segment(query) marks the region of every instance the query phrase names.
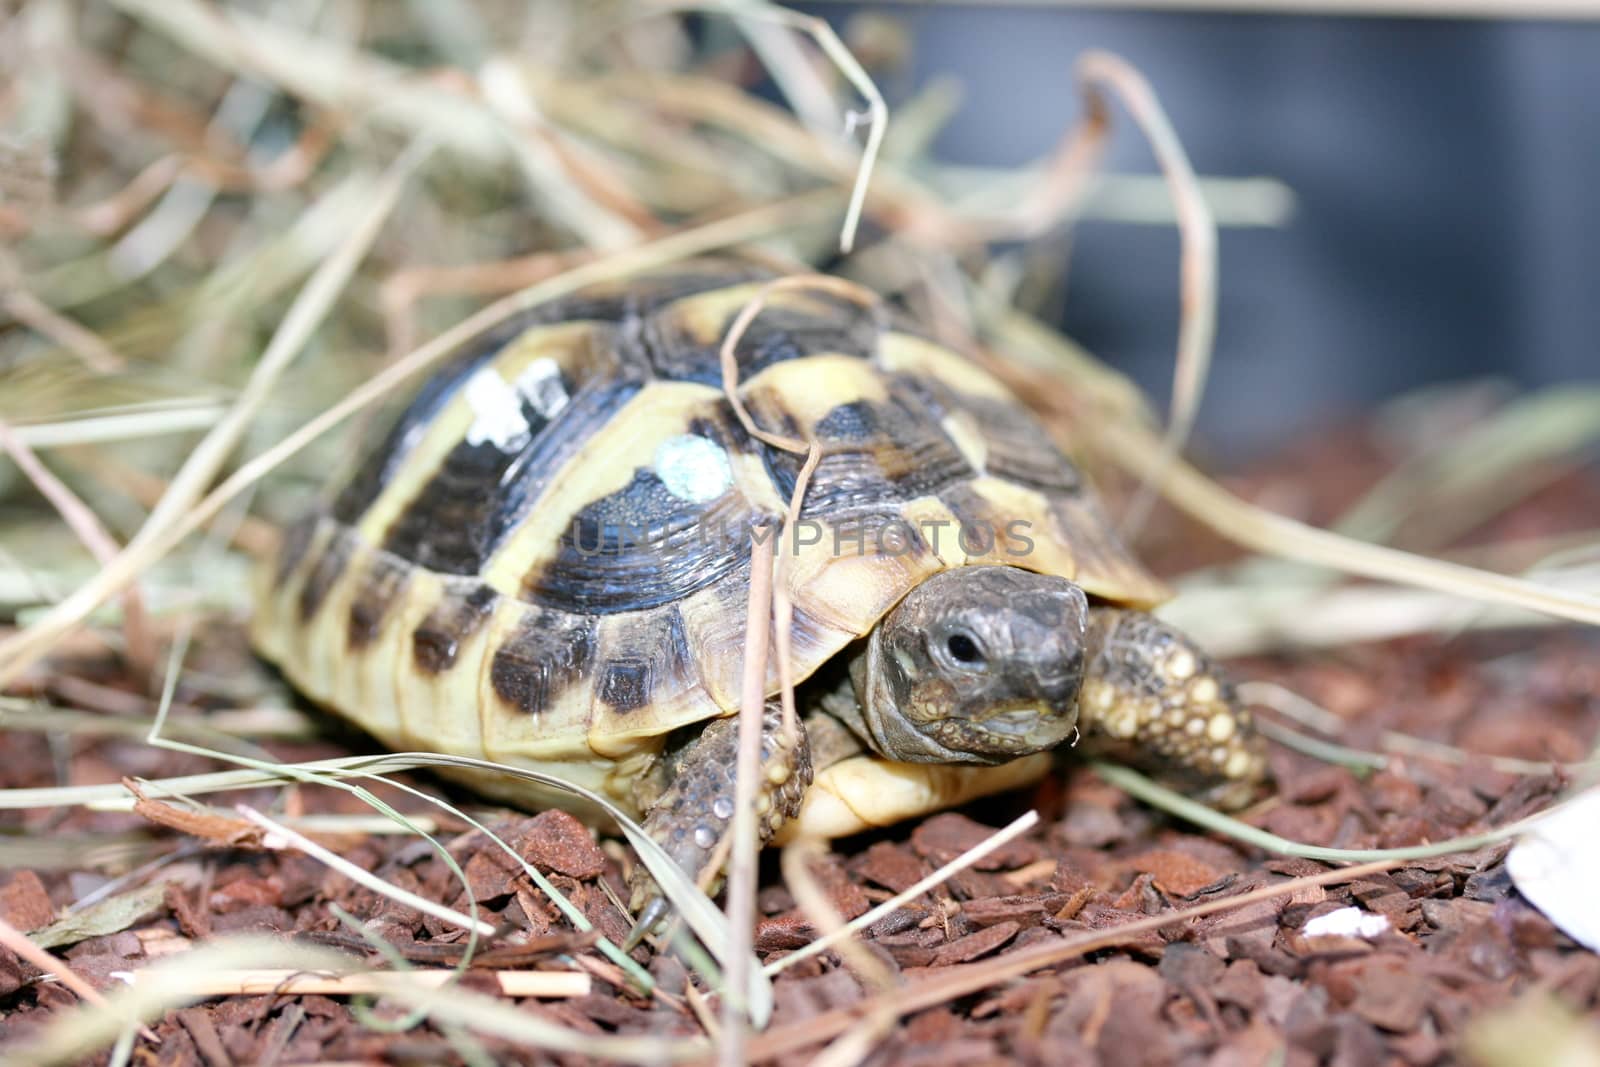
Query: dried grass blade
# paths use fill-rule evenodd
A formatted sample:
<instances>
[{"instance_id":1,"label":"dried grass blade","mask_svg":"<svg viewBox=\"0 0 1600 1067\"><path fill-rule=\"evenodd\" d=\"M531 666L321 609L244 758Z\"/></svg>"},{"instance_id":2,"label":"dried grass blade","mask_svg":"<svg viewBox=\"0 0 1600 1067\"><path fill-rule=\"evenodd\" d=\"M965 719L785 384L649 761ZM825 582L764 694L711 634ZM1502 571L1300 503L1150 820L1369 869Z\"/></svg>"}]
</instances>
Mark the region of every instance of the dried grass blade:
<instances>
[{"instance_id":1,"label":"dried grass blade","mask_svg":"<svg viewBox=\"0 0 1600 1067\"><path fill-rule=\"evenodd\" d=\"M416 910L463 929L476 932L482 936L494 936L495 926L485 921L477 920L394 885L347 861L297 831L274 821L247 805L240 804L235 808L244 818L264 830L263 847L271 849L293 848L319 861L354 882Z\"/></svg>"},{"instance_id":2,"label":"dried grass blade","mask_svg":"<svg viewBox=\"0 0 1600 1067\"><path fill-rule=\"evenodd\" d=\"M1564 803L1556 804L1527 818L1486 831L1443 841L1390 849L1345 849L1303 844L1249 825L1167 788L1126 767L1096 761L1091 764L1101 777L1145 803L1197 825L1273 853L1329 862L1359 863L1373 861L1401 861L1430 858L1473 850L1512 838L1552 811L1563 807Z\"/></svg>"},{"instance_id":3,"label":"dried grass blade","mask_svg":"<svg viewBox=\"0 0 1600 1067\"><path fill-rule=\"evenodd\" d=\"M734 813L730 828L731 842L727 896L727 911L730 938L720 1023L719 1062L732 1067L743 1064L748 1010L743 998L753 960L753 934L757 880L758 831L755 798L761 773L760 758L769 642L774 544L770 539L752 544L745 647L738 726Z\"/></svg>"},{"instance_id":4,"label":"dried grass blade","mask_svg":"<svg viewBox=\"0 0 1600 1067\"><path fill-rule=\"evenodd\" d=\"M1584 776L1600 768L1600 758L1574 762L1541 761L1469 751L1456 746L1384 729L1378 734L1381 751L1372 752L1306 735L1268 720L1258 718L1258 726L1272 739L1325 759L1350 766L1378 769L1392 764L1395 753L1457 765L1477 762L1508 774ZM1344 720L1307 698L1273 682L1243 682L1237 687L1242 700L1267 707L1283 716L1326 735L1338 736L1344 732Z\"/></svg>"},{"instance_id":5,"label":"dried grass blade","mask_svg":"<svg viewBox=\"0 0 1600 1067\"><path fill-rule=\"evenodd\" d=\"M30 292L19 287L12 287L0 301L0 306L18 321L46 337L74 355L93 371L102 374L114 373L124 367L126 361L95 333L50 307Z\"/></svg>"},{"instance_id":6,"label":"dried grass blade","mask_svg":"<svg viewBox=\"0 0 1600 1067\"><path fill-rule=\"evenodd\" d=\"M767 965L766 972L772 976L797 962L831 948L838 939L848 937L871 926L895 910L927 892L1032 828L1038 821L1037 811L1030 811L901 892L833 931L829 931L810 943Z\"/></svg>"},{"instance_id":7,"label":"dried grass blade","mask_svg":"<svg viewBox=\"0 0 1600 1067\"><path fill-rule=\"evenodd\" d=\"M97 415L87 414L51 422L14 424L11 429L16 438L30 447L37 449L113 441L123 441L208 428L214 425L223 417L224 408L209 401L199 401L188 407L176 407L171 410Z\"/></svg>"},{"instance_id":8,"label":"dried grass blade","mask_svg":"<svg viewBox=\"0 0 1600 1067\"><path fill-rule=\"evenodd\" d=\"M841 231L839 245L842 254L852 253L873 171L879 157L888 123L887 105L876 85L826 20L758 0L726 0L721 4L670 1L653 6L654 11L677 10L716 10L728 13L738 22L747 19L763 19L789 26L810 36L867 103L867 139L861 155ZM794 98L804 119L813 121L818 117L802 101L815 95L802 91ZM783 64L768 64L776 79L782 76ZM788 87L797 87L792 80Z\"/></svg>"},{"instance_id":9,"label":"dried grass blade","mask_svg":"<svg viewBox=\"0 0 1600 1067\"><path fill-rule=\"evenodd\" d=\"M1144 478L1164 474L1162 493L1168 500L1229 539L1254 550L1382 580L1443 591L1600 626L1600 597L1556 589L1545 585L1354 540L1292 520L1247 503L1179 460L1161 471L1161 444L1145 429L1124 423L1102 425L1096 440L1110 458Z\"/></svg>"},{"instance_id":10,"label":"dried grass blade","mask_svg":"<svg viewBox=\"0 0 1600 1067\"><path fill-rule=\"evenodd\" d=\"M53 974L58 981L69 989L88 1005L101 1008L109 1007L106 998L77 974L66 964L32 941L3 918L0 918L0 945L47 974ZM153 1042L156 1036L147 1028L140 1027L142 1035Z\"/></svg>"},{"instance_id":11,"label":"dried grass blade","mask_svg":"<svg viewBox=\"0 0 1600 1067\"><path fill-rule=\"evenodd\" d=\"M459 977L455 970L429 969L337 975L308 974L300 970L277 968L246 968L193 973L185 994L193 997L322 995L326 996L383 995L401 987L436 991ZM578 971L494 971L489 975L504 996L558 999L588 996L593 986L588 974ZM129 985L138 986L140 972L133 972Z\"/></svg>"},{"instance_id":12,"label":"dried grass blade","mask_svg":"<svg viewBox=\"0 0 1600 1067\"><path fill-rule=\"evenodd\" d=\"M117 556L120 548L94 512L45 466L7 423L0 421L0 446L54 508L80 541L101 565L106 565ZM150 633L142 595L137 584L130 584L122 593L125 644L129 661L141 675L147 673L155 659L154 641Z\"/></svg>"},{"instance_id":13,"label":"dried grass blade","mask_svg":"<svg viewBox=\"0 0 1600 1067\"><path fill-rule=\"evenodd\" d=\"M632 819L604 796L553 775L488 761L430 753L414 752L374 756L355 756L293 764L265 765L240 759L249 769L144 781L141 786L148 797L178 797L283 784L287 780L310 780L330 784L347 777L373 778L417 768L444 767L468 769L518 777L573 794L603 810L618 825L669 900L699 938L726 965L725 955L730 941L725 918L656 842ZM99 810L130 810L134 800L121 785L91 785L87 786L0 790L0 810L79 805ZM752 971L745 994L753 1022L764 1026L772 1011L772 990L766 976L757 968ZM441 805L440 801L400 782L385 783ZM481 825L467 817L468 823L482 830ZM382 804L373 797L367 803Z\"/></svg>"},{"instance_id":14,"label":"dried grass blade","mask_svg":"<svg viewBox=\"0 0 1600 1067\"><path fill-rule=\"evenodd\" d=\"M785 882L796 902L829 945L837 949L847 966L865 986L875 991L887 990L897 984L896 977L881 960L847 935L845 922L809 869L808 861L825 857L826 851L822 840L803 836L787 844L781 852L780 863Z\"/></svg>"},{"instance_id":15,"label":"dried grass blade","mask_svg":"<svg viewBox=\"0 0 1600 1067\"><path fill-rule=\"evenodd\" d=\"M336 952L264 938L239 938L220 941L169 957L139 971L137 982L111 996L103 1007L91 1006L64 1014L26 1046L0 1054L0 1065L7 1067L40 1067L78 1062L113 1041L130 1020L153 1018L172 1008L199 999L191 990L194 975L243 968L284 968L303 974L351 974L349 957ZM709 1052L706 1042L653 1036L627 1037L581 1033L547 1021L522 1007L453 987L420 987L398 978L385 992L386 998L423 1011L442 1024L455 1024L518 1041L543 1050L624 1062L680 1061Z\"/></svg>"}]
</instances>

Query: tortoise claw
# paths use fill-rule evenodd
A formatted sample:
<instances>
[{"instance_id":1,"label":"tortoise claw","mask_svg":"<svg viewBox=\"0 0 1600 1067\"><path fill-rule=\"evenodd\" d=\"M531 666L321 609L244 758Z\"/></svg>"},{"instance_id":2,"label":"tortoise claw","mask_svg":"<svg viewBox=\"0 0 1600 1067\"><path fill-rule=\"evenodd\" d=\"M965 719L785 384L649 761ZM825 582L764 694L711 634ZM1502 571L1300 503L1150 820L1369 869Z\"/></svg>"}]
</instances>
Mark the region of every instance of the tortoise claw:
<instances>
[{"instance_id":1,"label":"tortoise claw","mask_svg":"<svg viewBox=\"0 0 1600 1067\"><path fill-rule=\"evenodd\" d=\"M635 924L621 947L624 952L630 952L641 944L643 940L671 914L671 906L664 897L659 895L651 898L640 911Z\"/></svg>"}]
</instances>

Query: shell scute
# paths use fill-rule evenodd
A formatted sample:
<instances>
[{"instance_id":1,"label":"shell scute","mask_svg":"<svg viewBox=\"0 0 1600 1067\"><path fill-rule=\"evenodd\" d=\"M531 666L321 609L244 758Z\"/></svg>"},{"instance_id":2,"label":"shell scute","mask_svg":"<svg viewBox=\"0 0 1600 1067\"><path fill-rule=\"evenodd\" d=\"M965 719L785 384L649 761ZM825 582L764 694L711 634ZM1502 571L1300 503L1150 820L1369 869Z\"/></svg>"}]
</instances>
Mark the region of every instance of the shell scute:
<instances>
[{"instance_id":1,"label":"shell scute","mask_svg":"<svg viewBox=\"0 0 1600 1067\"><path fill-rule=\"evenodd\" d=\"M425 674L437 675L453 667L463 644L478 632L492 613L499 595L492 587L475 579L449 578L439 583L439 591L425 614L411 629L412 662Z\"/></svg>"},{"instance_id":2,"label":"shell scute","mask_svg":"<svg viewBox=\"0 0 1600 1067\"><path fill-rule=\"evenodd\" d=\"M822 354L837 354L865 361L873 357L883 325L883 313L877 305L861 303L836 294L791 290L773 291L742 334L733 352L741 383L774 365ZM721 347L734 318L761 292L764 282L752 282L704 292L667 306L645 320L640 335L656 373L666 379L722 387Z\"/></svg>"},{"instance_id":3,"label":"shell scute","mask_svg":"<svg viewBox=\"0 0 1600 1067\"><path fill-rule=\"evenodd\" d=\"M492 654L489 670L489 683L501 701L535 718L556 707L571 692L582 687L594 655L596 623L595 618L523 604L515 627L502 635Z\"/></svg>"}]
</instances>

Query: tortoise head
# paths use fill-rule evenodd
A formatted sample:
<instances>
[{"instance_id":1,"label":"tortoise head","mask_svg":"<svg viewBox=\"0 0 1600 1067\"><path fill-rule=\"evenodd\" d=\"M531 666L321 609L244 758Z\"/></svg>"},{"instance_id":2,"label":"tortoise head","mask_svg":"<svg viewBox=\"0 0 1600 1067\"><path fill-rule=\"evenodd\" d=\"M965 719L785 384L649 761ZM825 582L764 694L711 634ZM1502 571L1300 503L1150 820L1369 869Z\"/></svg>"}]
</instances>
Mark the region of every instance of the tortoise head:
<instances>
[{"instance_id":1,"label":"tortoise head","mask_svg":"<svg viewBox=\"0 0 1600 1067\"><path fill-rule=\"evenodd\" d=\"M863 654L852 663L852 677L868 742L879 754L893 760L924 763L999 763L1054 747L1072 734L1077 722L1077 698L1083 677L1088 606L1084 592L1070 581L1006 566L969 566L938 573L917 586L874 628Z\"/></svg>"}]
</instances>

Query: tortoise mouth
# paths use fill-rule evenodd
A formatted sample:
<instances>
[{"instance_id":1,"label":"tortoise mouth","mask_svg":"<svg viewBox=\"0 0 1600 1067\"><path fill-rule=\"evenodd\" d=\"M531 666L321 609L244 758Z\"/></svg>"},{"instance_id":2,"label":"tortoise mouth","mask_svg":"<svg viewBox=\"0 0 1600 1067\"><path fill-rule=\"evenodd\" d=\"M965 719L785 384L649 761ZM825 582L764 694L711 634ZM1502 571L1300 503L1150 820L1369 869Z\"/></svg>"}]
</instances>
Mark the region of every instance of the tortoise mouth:
<instances>
[{"instance_id":1,"label":"tortoise mouth","mask_svg":"<svg viewBox=\"0 0 1600 1067\"><path fill-rule=\"evenodd\" d=\"M983 730L1000 735L1025 737L1034 732L1044 717L1042 710L1034 707L1024 707L1007 710L995 711L981 718L977 723Z\"/></svg>"},{"instance_id":2,"label":"tortoise mouth","mask_svg":"<svg viewBox=\"0 0 1600 1067\"><path fill-rule=\"evenodd\" d=\"M1070 736L1076 725L1076 711L1061 714L1035 704L1010 704L990 709L979 717L944 719L931 732L940 744L956 753L965 754L971 761L998 763L1054 748Z\"/></svg>"}]
</instances>

